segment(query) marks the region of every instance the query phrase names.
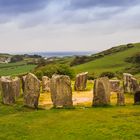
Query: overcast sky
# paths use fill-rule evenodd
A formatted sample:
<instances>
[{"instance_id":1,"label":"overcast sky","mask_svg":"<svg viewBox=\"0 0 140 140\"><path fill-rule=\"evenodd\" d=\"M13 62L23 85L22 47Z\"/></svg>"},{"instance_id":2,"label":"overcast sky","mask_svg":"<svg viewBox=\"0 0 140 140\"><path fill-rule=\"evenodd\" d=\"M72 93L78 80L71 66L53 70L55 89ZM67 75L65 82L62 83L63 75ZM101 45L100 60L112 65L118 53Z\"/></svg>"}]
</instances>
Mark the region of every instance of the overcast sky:
<instances>
[{"instance_id":1,"label":"overcast sky","mask_svg":"<svg viewBox=\"0 0 140 140\"><path fill-rule=\"evenodd\" d=\"M98 51L115 46L120 44L124 44L132 42L140 42L140 0L0 0L0 52L15 52L48 51Z\"/></svg>"}]
</instances>

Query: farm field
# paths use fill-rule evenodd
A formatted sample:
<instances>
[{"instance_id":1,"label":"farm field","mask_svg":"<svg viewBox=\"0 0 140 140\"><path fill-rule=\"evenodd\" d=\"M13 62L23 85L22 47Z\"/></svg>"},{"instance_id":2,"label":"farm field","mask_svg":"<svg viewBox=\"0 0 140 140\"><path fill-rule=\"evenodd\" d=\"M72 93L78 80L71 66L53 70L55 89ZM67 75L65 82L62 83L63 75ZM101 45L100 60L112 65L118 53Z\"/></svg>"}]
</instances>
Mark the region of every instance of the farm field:
<instances>
[{"instance_id":1,"label":"farm field","mask_svg":"<svg viewBox=\"0 0 140 140\"><path fill-rule=\"evenodd\" d=\"M27 65L24 61L22 62L11 63L5 64L0 64L0 76L6 76L10 75L14 76L15 75L24 74L31 71L32 70L37 66L35 65L30 65L32 64Z\"/></svg>"}]
</instances>

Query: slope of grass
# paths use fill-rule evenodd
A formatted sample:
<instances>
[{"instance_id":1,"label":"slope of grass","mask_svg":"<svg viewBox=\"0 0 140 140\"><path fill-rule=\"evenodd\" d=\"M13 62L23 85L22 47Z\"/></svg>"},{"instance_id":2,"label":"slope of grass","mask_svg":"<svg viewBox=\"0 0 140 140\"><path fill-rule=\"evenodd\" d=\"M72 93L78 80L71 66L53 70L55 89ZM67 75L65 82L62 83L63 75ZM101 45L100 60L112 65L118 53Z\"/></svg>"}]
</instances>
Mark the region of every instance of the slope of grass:
<instances>
[{"instance_id":1,"label":"slope of grass","mask_svg":"<svg viewBox=\"0 0 140 140\"><path fill-rule=\"evenodd\" d=\"M0 64L0 76L15 75L23 74L28 72L35 68L37 66L35 65L27 65L24 61L22 62L11 63L5 64Z\"/></svg>"},{"instance_id":2,"label":"slope of grass","mask_svg":"<svg viewBox=\"0 0 140 140\"><path fill-rule=\"evenodd\" d=\"M136 105L132 105L133 103L133 97L126 95L127 106L123 106L121 107L113 105L109 107L92 108L88 104L86 108L81 106L83 105L78 106L74 109L62 109L40 110L36 111L26 108L22 107L20 103L17 105L12 106L8 106L0 104L0 139L3 140L55 140L59 139L64 140L88 140L92 139L101 140L124 140L128 139L132 140L136 140L140 139L140 132L139 134L140 126L140 106ZM113 96L112 101L116 100Z\"/></svg>"},{"instance_id":3,"label":"slope of grass","mask_svg":"<svg viewBox=\"0 0 140 140\"><path fill-rule=\"evenodd\" d=\"M102 73L103 72L109 71L112 72L123 71L125 68L130 67L133 65L130 63L125 62L125 60L126 58L131 56L138 52L140 52L140 45L138 42L136 45L135 43L135 47L127 49L127 50L120 52L110 55L105 56L102 58L100 58L96 60L83 64L73 67L73 68L76 72L77 73L85 71L88 71L90 74L95 73L95 75L98 75Z\"/></svg>"}]
</instances>

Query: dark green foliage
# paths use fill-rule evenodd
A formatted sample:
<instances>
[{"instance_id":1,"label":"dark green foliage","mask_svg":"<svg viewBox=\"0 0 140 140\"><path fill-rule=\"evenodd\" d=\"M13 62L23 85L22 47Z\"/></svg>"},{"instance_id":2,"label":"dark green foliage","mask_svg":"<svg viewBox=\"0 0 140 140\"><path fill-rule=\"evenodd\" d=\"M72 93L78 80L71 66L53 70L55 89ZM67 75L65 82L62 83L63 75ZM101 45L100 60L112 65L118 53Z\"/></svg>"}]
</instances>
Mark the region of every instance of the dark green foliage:
<instances>
[{"instance_id":1,"label":"dark green foliage","mask_svg":"<svg viewBox=\"0 0 140 140\"><path fill-rule=\"evenodd\" d=\"M92 57L86 56L75 56L74 60L71 62L70 66L73 66L81 64L88 62L92 60Z\"/></svg>"},{"instance_id":2,"label":"dark green foliage","mask_svg":"<svg viewBox=\"0 0 140 140\"><path fill-rule=\"evenodd\" d=\"M35 55L24 54L23 56L27 58L42 58L42 56L34 54Z\"/></svg>"},{"instance_id":3,"label":"dark green foliage","mask_svg":"<svg viewBox=\"0 0 140 140\"><path fill-rule=\"evenodd\" d=\"M41 80L43 75L43 72L40 70L35 73L35 74L38 78L39 79Z\"/></svg>"},{"instance_id":4,"label":"dark green foliage","mask_svg":"<svg viewBox=\"0 0 140 140\"><path fill-rule=\"evenodd\" d=\"M102 73L101 73L100 77L108 77L110 79L116 76L115 75L113 72L104 72Z\"/></svg>"},{"instance_id":5,"label":"dark green foliage","mask_svg":"<svg viewBox=\"0 0 140 140\"><path fill-rule=\"evenodd\" d=\"M133 63L140 64L140 52L137 53L131 57L126 58L126 60L124 61L131 63Z\"/></svg>"},{"instance_id":6,"label":"dark green foliage","mask_svg":"<svg viewBox=\"0 0 140 140\"><path fill-rule=\"evenodd\" d=\"M93 80L97 78L93 72L92 74L88 74L88 80Z\"/></svg>"},{"instance_id":7,"label":"dark green foliage","mask_svg":"<svg viewBox=\"0 0 140 140\"><path fill-rule=\"evenodd\" d=\"M11 63L18 62L23 60L23 56L21 55L14 55L11 59Z\"/></svg>"},{"instance_id":8,"label":"dark green foliage","mask_svg":"<svg viewBox=\"0 0 140 140\"><path fill-rule=\"evenodd\" d=\"M35 73L37 77L39 75L38 79L40 76L40 74L41 76L43 72L43 75L47 76L51 78L53 74L67 75L71 77L69 78L73 78L75 74L74 75L74 71L70 68L70 66L63 64L49 64L51 65L47 65L43 67L37 69L36 68Z\"/></svg>"}]
</instances>

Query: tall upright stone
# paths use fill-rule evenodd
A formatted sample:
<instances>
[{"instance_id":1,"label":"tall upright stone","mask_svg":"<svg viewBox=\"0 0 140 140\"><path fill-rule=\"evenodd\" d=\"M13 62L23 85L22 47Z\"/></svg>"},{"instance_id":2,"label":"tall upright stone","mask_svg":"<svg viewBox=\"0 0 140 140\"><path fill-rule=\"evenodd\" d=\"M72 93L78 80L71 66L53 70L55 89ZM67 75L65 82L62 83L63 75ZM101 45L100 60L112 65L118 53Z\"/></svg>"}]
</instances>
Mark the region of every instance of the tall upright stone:
<instances>
[{"instance_id":1,"label":"tall upright stone","mask_svg":"<svg viewBox=\"0 0 140 140\"><path fill-rule=\"evenodd\" d=\"M109 80L110 84L111 93L112 92L117 92L119 89L120 84L120 80Z\"/></svg>"},{"instance_id":2,"label":"tall upright stone","mask_svg":"<svg viewBox=\"0 0 140 140\"><path fill-rule=\"evenodd\" d=\"M119 87L118 91L117 92L117 105L121 106L125 105L125 99L124 92L124 88L123 87Z\"/></svg>"},{"instance_id":3,"label":"tall upright stone","mask_svg":"<svg viewBox=\"0 0 140 140\"><path fill-rule=\"evenodd\" d=\"M88 72L84 72L79 74L76 76L75 84L74 87L76 91L84 91L86 89L88 74Z\"/></svg>"},{"instance_id":4,"label":"tall upright stone","mask_svg":"<svg viewBox=\"0 0 140 140\"><path fill-rule=\"evenodd\" d=\"M134 93L139 87L138 81L133 77L133 75L126 73L124 73L123 76L124 88L124 92L127 93Z\"/></svg>"},{"instance_id":5,"label":"tall upright stone","mask_svg":"<svg viewBox=\"0 0 140 140\"><path fill-rule=\"evenodd\" d=\"M5 104L9 105L14 104L17 98L19 97L20 93L20 79L17 77L13 78L9 76L2 76L0 80L1 86L1 90L2 102Z\"/></svg>"},{"instance_id":6,"label":"tall upright stone","mask_svg":"<svg viewBox=\"0 0 140 140\"><path fill-rule=\"evenodd\" d=\"M50 81L50 83L51 97L54 107L58 108L61 107L59 108L64 107L72 107L73 105L72 98L72 94L71 81L69 77L64 75L53 75Z\"/></svg>"},{"instance_id":7,"label":"tall upright stone","mask_svg":"<svg viewBox=\"0 0 140 140\"><path fill-rule=\"evenodd\" d=\"M25 87L25 83L26 75L24 77L23 75L21 79L22 81L22 91L24 92Z\"/></svg>"},{"instance_id":8,"label":"tall upright stone","mask_svg":"<svg viewBox=\"0 0 140 140\"><path fill-rule=\"evenodd\" d=\"M94 84L93 97L93 106L100 106L109 105L110 103L110 83L108 78L106 77L102 77L97 79L96 79Z\"/></svg>"},{"instance_id":9,"label":"tall upright stone","mask_svg":"<svg viewBox=\"0 0 140 140\"><path fill-rule=\"evenodd\" d=\"M50 92L50 78L46 77L48 76L43 76L42 79L42 91L45 92Z\"/></svg>"},{"instance_id":10,"label":"tall upright stone","mask_svg":"<svg viewBox=\"0 0 140 140\"><path fill-rule=\"evenodd\" d=\"M24 102L25 106L31 107L34 108L38 108L38 104L40 95L40 82L36 76L34 74L30 73L26 76L25 80L24 91L23 95L24 97Z\"/></svg>"}]
</instances>

